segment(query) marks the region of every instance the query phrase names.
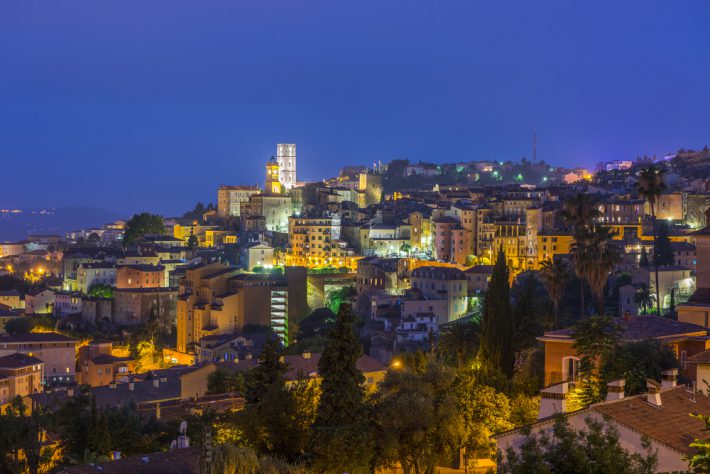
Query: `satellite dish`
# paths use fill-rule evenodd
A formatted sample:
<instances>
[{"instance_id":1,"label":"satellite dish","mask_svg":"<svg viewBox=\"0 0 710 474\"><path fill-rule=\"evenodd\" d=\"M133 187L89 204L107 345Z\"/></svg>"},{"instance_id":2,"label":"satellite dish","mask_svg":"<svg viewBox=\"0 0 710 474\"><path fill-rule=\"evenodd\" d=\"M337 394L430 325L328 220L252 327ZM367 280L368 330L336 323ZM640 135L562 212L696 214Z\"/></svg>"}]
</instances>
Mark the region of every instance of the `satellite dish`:
<instances>
[{"instance_id":1,"label":"satellite dish","mask_svg":"<svg viewBox=\"0 0 710 474\"><path fill-rule=\"evenodd\" d=\"M186 433L187 427L187 423L186 421L182 421L180 425L179 430L181 435L185 435Z\"/></svg>"}]
</instances>

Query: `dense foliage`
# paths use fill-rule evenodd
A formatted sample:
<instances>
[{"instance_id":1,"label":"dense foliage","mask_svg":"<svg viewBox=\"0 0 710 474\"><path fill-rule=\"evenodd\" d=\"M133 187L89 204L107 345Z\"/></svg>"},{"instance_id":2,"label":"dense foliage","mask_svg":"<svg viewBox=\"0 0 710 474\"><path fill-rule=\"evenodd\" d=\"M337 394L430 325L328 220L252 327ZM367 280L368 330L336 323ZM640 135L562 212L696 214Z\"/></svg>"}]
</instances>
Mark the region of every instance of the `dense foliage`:
<instances>
[{"instance_id":1,"label":"dense foliage","mask_svg":"<svg viewBox=\"0 0 710 474\"><path fill-rule=\"evenodd\" d=\"M513 370L514 354L513 341L511 337L513 333L513 319L510 298L509 272L507 267L505 253L501 247L498 253L485 300L483 315L481 323L481 338L479 356L483 365L501 370L506 376L511 377Z\"/></svg>"},{"instance_id":2,"label":"dense foliage","mask_svg":"<svg viewBox=\"0 0 710 474\"><path fill-rule=\"evenodd\" d=\"M126 224L124 232L123 244L125 247L142 238L148 234L154 234L161 235L165 233L165 228L163 220L161 216L156 215L145 212L143 213L134 215Z\"/></svg>"},{"instance_id":3,"label":"dense foliage","mask_svg":"<svg viewBox=\"0 0 710 474\"><path fill-rule=\"evenodd\" d=\"M614 426L588 418L586 420L586 429L578 430L571 427L563 416L559 416L555 421L554 427L550 436L544 432L528 434L518 453L511 449L506 452L505 459L501 464L501 472L513 474L534 473L547 474L557 473L580 474L592 473L605 474L654 474L658 461L657 452L653 451L648 440L644 441L647 455L631 454L621 446L618 432Z\"/></svg>"}]
</instances>

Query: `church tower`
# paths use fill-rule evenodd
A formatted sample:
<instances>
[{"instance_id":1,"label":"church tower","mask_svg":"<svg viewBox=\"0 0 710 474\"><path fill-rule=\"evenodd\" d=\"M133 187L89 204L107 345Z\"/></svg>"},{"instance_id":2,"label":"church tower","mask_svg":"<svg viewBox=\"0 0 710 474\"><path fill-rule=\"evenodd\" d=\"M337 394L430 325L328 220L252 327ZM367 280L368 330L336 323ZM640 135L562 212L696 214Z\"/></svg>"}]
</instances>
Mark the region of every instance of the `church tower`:
<instances>
[{"instance_id":1,"label":"church tower","mask_svg":"<svg viewBox=\"0 0 710 474\"><path fill-rule=\"evenodd\" d=\"M280 174L280 167L278 162L272 156L270 160L266 163L266 169L265 194L270 195L277 195L282 194L282 185L279 178Z\"/></svg>"},{"instance_id":2,"label":"church tower","mask_svg":"<svg viewBox=\"0 0 710 474\"><path fill-rule=\"evenodd\" d=\"M279 180L283 185L287 192L296 185L296 144L277 144L277 162L280 168Z\"/></svg>"}]
</instances>

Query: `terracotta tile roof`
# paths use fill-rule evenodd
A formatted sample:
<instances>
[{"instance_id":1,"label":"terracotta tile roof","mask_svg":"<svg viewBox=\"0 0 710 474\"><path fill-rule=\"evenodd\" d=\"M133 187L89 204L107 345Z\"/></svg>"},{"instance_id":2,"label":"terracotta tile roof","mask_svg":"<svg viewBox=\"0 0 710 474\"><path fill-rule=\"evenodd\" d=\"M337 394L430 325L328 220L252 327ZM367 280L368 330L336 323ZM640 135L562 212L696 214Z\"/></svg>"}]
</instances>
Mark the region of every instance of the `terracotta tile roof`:
<instances>
[{"instance_id":1,"label":"terracotta tile roof","mask_svg":"<svg viewBox=\"0 0 710 474\"><path fill-rule=\"evenodd\" d=\"M706 350L706 351L701 352L692 356L691 356L687 359L689 363L694 363L699 364L706 363L710 363L710 350Z\"/></svg>"},{"instance_id":2,"label":"terracotta tile roof","mask_svg":"<svg viewBox=\"0 0 710 474\"><path fill-rule=\"evenodd\" d=\"M120 474L132 473L143 474L200 474L199 464L201 448L197 447L178 449L171 451L154 453L129 457L115 461L97 464L90 464L79 466L67 467L58 472L62 474L78 474L101 473L109 474L113 473Z\"/></svg>"},{"instance_id":3,"label":"terracotta tile roof","mask_svg":"<svg viewBox=\"0 0 710 474\"><path fill-rule=\"evenodd\" d=\"M630 397L617 402L605 403L594 406L593 410L609 416L618 422L650 437L686 455L693 454L694 450L688 446L695 438L708 438L704 422L690 416L691 413L710 414L710 399L699 391L695 395L695 402L691 401L684 385L661 392L662 406L658 407L652 405L647 402L644 395Z\"/></svg>"}]
</instances>

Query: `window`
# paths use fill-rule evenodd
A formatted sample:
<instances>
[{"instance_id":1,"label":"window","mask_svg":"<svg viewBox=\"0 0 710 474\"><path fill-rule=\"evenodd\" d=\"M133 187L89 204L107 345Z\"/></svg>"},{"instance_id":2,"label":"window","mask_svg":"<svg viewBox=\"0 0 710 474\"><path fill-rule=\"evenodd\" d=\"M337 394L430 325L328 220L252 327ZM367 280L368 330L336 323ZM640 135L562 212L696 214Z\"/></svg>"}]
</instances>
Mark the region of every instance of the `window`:
<instances>
[{"instance_id":1,"label":"window","mask_svg":"<svg viewBox=\"0 0 710 474\"><path fill-rule=\"evenodd\" d=\"M568 381L574 381L579 379L579 358L575 357L564 357L563 360L562 375L563 373L563 380Z\"/></svg>"}]
</instances>

